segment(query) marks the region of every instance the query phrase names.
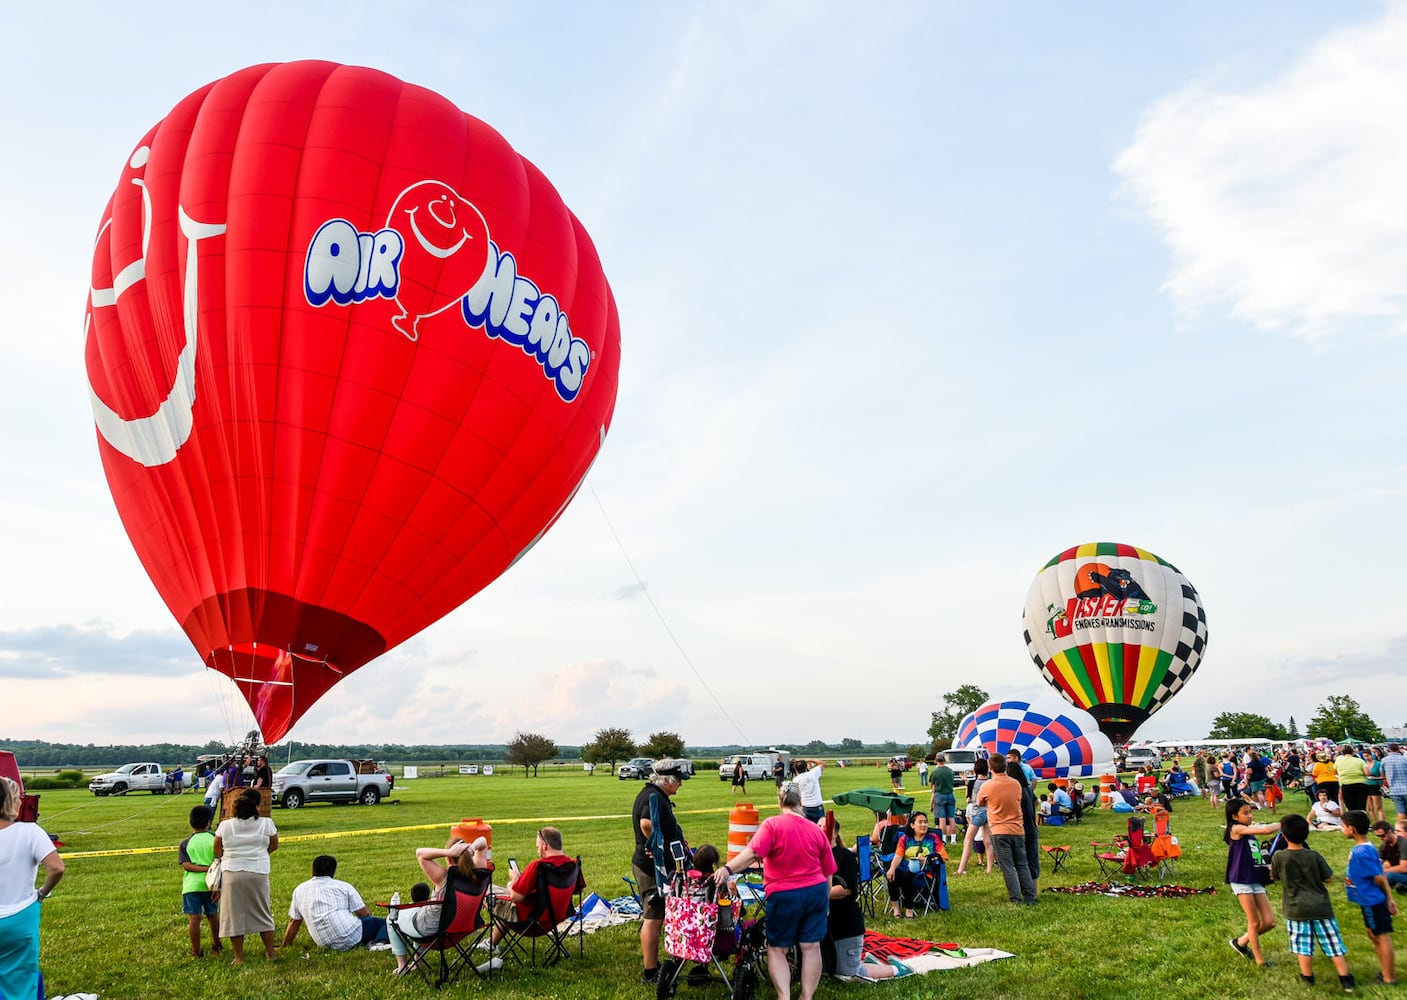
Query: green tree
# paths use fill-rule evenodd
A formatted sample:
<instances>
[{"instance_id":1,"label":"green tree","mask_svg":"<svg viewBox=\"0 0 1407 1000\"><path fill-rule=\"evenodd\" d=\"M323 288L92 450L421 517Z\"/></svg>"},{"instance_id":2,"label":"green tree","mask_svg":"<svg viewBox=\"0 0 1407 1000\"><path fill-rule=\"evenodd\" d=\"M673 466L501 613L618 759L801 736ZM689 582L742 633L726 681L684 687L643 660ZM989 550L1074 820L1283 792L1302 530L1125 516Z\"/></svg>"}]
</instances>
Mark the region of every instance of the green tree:
<instances>
[{"instance_id":1,"label":"green tree","mask_svg":"<svg viewBox=\"0 0 1407 1000\"><path fill-rule=\"evenodd\" d=\"M1234 739L1265 738L1271 740L1283 740L1288 738L1285 728L1273 722L1265 716L1252 713L1232 712L1223 712L1214 719L1213 727L1207 739Z\"/></svg>"},{"instance_id":2,"label":"green tree","mask_svg":"<svg viewBox=\"0 0 1407 1000\"><path fill-rule=\"evenodd\" d=\"M932 713L932 722L928 730L928 735L936 744L941 741L948 741L945 746L951 745L951 740L956 736L958 725L964 717L988 702L989 696L987 692L974 684L965 684L943 696L943 710Z\"/></svg>"},{"instance_id":3,"label":"green tree","mask_svg":"<svg viewBox=\"0 0 1407 1000\"><path fill-rule=\"evenodd\" d=\"M530 768L533 778L537 776L538 767L542 762L556 756L557 750L555 742L548 738L539 734L518 732L507 745L506 761L511 764L524 766L526 779Z\"/></svg>"},{"instance_id":4,"label":"green tree","mask_svg":"<svg viewBox=\"0 0 1407 1000\"><path fill-rule=\"evenodd\" d=\"M802 753L812 757L817 757L826 754L829 749L829 745L818 739L808 742L802 749Z\"/></svg>"},{"instance_id":5,"label":"green tree","mask_svg":"<svg viewBox=\"0 0 1407 1000\"><path fill-rule=\"evenodd\" d=\"M1289 717L1287 729L1287 739L1294 740L1300 739L1302 734L1300 733L1294 716Z\"/></svg>"},{"instance_id":6,"label":"green tree","mask_svg":"<svg viewBox=\"0 0 1407 1000\"><path fill-rule=\"evenodd\" d=\"M841 751L851 753L860 751L863 747L863 743L859 739L851 738L843 738L840 744Z\"/></svg>"},{"instance_id":7,"label":"green tree","mask_svg":"<svg viewBox=\"0 0 1407 1000\"><path fill-rule=\"evenodd\" d=\"M664 731L651 734L647 741L641 745L640 751L643 756L649 756L657 759L662 758L681 758L686 756L686 750L684 740L676 733Z\"/></svg>"},{"instance_id":8,"label":"green tree","mask_svg":"<svg viewBox=\"0 0 1407 1000\"><path fill-rule=\"evenodd\" d=\"M1346 695L1329 696L1327 702L1319 707L1315 715L1307 725L1307 734L1311 737L1325 737L1336 741L1351 737L1355 739L1378 742L1384 739L1381 729L1366 713L1362 712L1357 701Z\"/></svg>"},{"instance_id":9,"label":"green tree","mask_svg":"<svg viewBox=\"0 0 1407 1000\"><path fill-rule=\"evenodd\" d=\"M610 773L614 775L617 762L631 758L637 753L636 746L628 729L620 727L610 727L597 730L592 741L581 748L581 755L583 760L594 765L605 763L609 764Z\"/></svg>"}]
</instances>

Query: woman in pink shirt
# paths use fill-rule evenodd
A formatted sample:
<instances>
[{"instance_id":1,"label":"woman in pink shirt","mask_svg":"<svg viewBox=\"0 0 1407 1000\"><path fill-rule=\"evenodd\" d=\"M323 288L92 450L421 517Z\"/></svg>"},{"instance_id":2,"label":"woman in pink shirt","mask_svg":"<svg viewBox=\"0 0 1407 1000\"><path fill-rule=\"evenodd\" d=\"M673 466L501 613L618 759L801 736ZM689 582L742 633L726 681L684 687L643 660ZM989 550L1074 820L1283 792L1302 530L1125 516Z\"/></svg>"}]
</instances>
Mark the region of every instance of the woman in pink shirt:
<instances>
[{"instance_id":1,"label":"woman in pink shirt","mask_svg":"<svg viewBox=\"0 0 1407 1000\"><path fill-rule=\"evenodd\" d=\"M816 823L806 818L801 808L801 789L793 782L784 782L777 792L781 813L764 821L745 849L715 874L719 887L727 884L735 860L742 872L758 858L762 859L767 907L768 973L780 997L790 995L790 970L785 955L787 948L798 946L801 957L801 1000L812 1000L821 976L820 943L827 933L830 876L837 870L828 840Z\"/></svg>"}]
</instances>

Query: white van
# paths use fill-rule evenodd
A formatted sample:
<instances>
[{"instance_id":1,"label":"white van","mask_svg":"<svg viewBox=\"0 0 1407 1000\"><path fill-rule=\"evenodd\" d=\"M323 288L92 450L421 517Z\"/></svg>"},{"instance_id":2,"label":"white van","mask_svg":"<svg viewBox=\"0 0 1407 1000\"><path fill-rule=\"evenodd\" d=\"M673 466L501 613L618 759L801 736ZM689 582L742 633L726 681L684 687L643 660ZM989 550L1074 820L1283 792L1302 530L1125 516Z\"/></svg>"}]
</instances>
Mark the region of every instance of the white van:
<instances>
[{"instance_id":1,"label":"white van","mask_svg":"<svg viewBox=\"0 0 1407 1000\"><path fill-rule=\"evenodd\" d=\"M977 757L977 751L973 749L950 749L941 752L945 759L946 764L960 781L964 781L973 773L975 761Z\"/></svg>"},{"instance_id":2,"label":"white van","mask_svg":"<svg viewBox=\"0 0 1407 1000\"><path fill-rule=\"evenodd\" d=\"M744 771L748 780L763 780L772 778L774 763L781 757L779 752L737 754L726 757L719 766L718 774L720 781L732 781L735 766L738 762L742 763Z\"/></svg>"}]
</instances>

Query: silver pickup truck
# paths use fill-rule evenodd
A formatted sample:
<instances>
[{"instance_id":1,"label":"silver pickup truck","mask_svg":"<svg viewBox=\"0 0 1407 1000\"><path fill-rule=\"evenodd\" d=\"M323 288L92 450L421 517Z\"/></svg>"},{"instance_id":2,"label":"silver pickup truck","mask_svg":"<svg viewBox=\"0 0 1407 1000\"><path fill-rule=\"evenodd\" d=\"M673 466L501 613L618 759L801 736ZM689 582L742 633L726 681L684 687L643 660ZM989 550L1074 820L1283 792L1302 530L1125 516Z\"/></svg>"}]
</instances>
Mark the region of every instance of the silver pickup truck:
<instances>
[{"instance_id":1,"label":"silver pickup truck","mask_svg":"<svg viewBox=\"0 0 1407 1000\"><path fill-rule=\"evenodd\" d=\"M393 775L370 762L361 762L344 759L311 759L291 762L273 776L272 800L285 808L296 809L309 802L360 802L366 805L375 805L394 788Z\"/></svg>"},{"instance_id":2,"label":"silver pickup truck","mask_svg":"<svg viewBox=\"0 0 1407 1000\"><path fill-rule=\"evenodd\" d=\"M149 791L155 794L164 794L167 789L164 770L159 764L151 762L125 764L113 772L99 775L90 781L89 790L98 796L113 795L123 795L130 791Z\"/></svg>"}]
</instances>

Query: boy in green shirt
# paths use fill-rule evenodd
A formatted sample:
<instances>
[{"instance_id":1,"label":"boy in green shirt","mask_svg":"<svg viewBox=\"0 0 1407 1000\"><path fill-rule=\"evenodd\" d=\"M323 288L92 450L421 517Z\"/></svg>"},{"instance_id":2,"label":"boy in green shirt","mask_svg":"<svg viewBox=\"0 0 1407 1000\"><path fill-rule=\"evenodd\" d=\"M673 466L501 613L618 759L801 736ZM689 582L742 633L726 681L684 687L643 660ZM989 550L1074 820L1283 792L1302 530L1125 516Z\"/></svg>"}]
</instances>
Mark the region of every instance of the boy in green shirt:
<instances>
[{"instance_id":1,"label":"boy in green shirt","mask_svg":"<svg viewBox=\"0 0 1407 1000\"><path fill-rule=\"evenodd\" d=\"M1325 955L1330 957L1345 992L1353 992L1356 984L1346 962L1346 951L1325 884L1333 878L1332 870L1319 853L1305 846L1309 831L1308 821L1301 815L1289 814L1281 821L1280 832L1286 843L1285 848L1274 853L1271 859L1272 878L1283 885L1283 906L1291 952L1297 956L1302 981L1307 985L1315 985L1312 963L1313 948L1316 940Z\"/></svg>"},{"instance_id":2,"label":"boy in green shirt","mask_svg":"<svg viewBox=\"0 0 1407 1000\"><path fill-rule=\"evenodd\" d=\"M198 805L190 810L189 823L193 833L179 844L178 861L184 872L182 886L182 910L187 915L192 957L201 957L201 917L205 917L209 924L212 942L211 954L218 954L222 949L218 934L216 894L207 889L205 875L214 859L214 837L209 828L215 812L210 806Z\"/></svg>"}]
</instances>

